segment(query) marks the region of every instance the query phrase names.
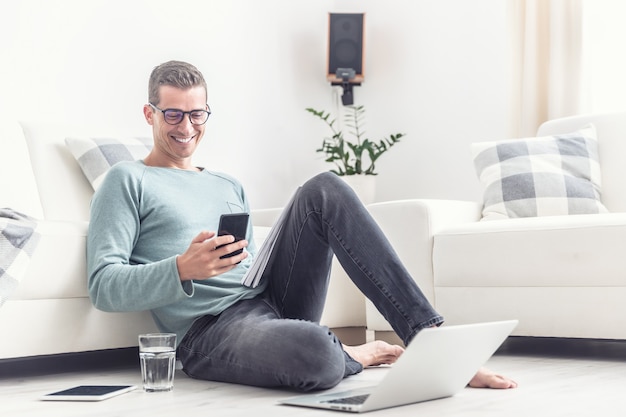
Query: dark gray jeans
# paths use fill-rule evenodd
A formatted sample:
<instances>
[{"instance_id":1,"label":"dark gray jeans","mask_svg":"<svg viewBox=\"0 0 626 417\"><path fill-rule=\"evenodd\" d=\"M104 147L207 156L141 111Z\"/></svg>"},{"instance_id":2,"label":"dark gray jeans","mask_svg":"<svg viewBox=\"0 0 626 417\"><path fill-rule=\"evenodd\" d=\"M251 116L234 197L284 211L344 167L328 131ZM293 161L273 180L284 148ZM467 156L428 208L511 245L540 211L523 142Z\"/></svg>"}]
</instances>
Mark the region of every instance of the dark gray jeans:
<instances>
[{"instance_id":1,"label":"dark gray jeans","mask_svg":"<svg viewBox=\"0 0 626 417\"><path fill-rule=\"evenodd\" d=\"M187 374L195 378L267 387L284 387L305 391L332 388L346 376L361 372L362 366L343 351L341 343L328 328L319 324L327 292L331 262L334 254L355 284L374 304L406 344L423 328L441 324L444 319L436 313L401 262L385 236L350 187L331 172L315 176L304 184L280 236L263 277L269 284L265 292L256 298L239 302L217 316L208 316L196 321L179 346L179 357Z\"/></svg>"}]
</instances>

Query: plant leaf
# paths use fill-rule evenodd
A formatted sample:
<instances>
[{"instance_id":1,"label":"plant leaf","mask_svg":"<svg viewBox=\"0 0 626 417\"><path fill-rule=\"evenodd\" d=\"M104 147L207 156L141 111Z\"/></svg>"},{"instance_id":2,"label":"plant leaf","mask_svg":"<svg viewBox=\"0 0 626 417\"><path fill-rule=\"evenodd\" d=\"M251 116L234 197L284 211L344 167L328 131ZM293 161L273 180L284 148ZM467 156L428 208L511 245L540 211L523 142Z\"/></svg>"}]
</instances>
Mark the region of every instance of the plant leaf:
<instances>
[{"instance_id":1,"label":"plant leaf","mask_svg":"<svg viewBox=\"0 0 626 417\"><path fill-rule=\"evenodd\" d=\"M375 166L376 161L402 138L406 135L402 133L392 134L374 142L365 137L363 127L365 119L365 108L362 104L357 106L345 106L347 111L344 117L344 126L348 128L348 133L354 140L345 139L343 131L337 130L334 125L337 118L332 118L331 112L319 111L311 107L304 109L321 120L328 126L332 133L331 137L323 138L322 145L316 152L324 153L326 162L333 163L336 168L330 170L340 176L361 174L370 175L376 175ZM364 165L369 162L367 169Z\"/></svg>"}]
</instances>

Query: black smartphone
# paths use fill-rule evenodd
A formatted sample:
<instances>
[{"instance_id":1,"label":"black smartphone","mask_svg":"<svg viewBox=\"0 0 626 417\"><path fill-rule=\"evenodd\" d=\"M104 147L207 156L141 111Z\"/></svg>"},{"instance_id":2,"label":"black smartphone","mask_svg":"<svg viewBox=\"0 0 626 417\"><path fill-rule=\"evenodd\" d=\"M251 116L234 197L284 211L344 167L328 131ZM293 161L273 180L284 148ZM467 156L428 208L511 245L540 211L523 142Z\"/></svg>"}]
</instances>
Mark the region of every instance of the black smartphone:
<instances>
[{"instance_id":1,"label":"black smartphone","mask_svg":"<svg viewBox=\"0 0 626 417\"><path fill-rule=\"evenodd\" d=\"M245 239L248 225L249 217L249 213L234 213L230 214L225 214L221 215L218 230L218 236L227 235L232 235L235 237L235 241L243 240ZM221 259L237 255L243 252L243 248L220 257ZM216 249L223 246L225 245L219 245Z\"/></svg>"}]
</instances>

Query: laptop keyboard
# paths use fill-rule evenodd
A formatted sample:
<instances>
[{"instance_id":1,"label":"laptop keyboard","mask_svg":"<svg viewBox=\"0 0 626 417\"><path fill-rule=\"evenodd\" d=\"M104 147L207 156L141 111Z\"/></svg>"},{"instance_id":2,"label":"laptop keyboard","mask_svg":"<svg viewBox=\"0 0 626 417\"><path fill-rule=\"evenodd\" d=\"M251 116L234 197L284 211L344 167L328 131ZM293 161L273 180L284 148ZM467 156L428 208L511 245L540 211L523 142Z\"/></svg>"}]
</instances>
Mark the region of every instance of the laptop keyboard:
<instances>
[{"instance_id":1,"label":"laptop keyboard","mask_svg":"<svg viewBox=\"0 0 626 417\"><path fill-rule=\"evenodd\" d=\"M364 403L364 402L369 396L369 394L365 394L361 395L358 395L347 397L330 400L325 401L323 401L327 403L340 404L347 404L356 405Z\"/></svg>"}]
</instances>

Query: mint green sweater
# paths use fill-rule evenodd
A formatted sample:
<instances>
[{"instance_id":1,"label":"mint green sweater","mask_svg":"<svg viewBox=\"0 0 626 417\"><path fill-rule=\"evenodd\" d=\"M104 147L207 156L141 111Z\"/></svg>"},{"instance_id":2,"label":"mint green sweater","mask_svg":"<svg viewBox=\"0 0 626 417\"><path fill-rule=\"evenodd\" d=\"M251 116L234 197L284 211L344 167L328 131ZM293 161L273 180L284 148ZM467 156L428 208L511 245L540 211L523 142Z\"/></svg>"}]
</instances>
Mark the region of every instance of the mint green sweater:
<instances>
[{"instance_id":1,"label":"mint green sweater","mask_svg":"<svg viewBox=\"0 0 626 417\"><path fill-rule=\"evenodd\" d=\"M87 258L89 293L95 308L112 312L150 310L160 331L177 333L179 343L196 318L206 315L216 315L240 299L252 298L265 289L263 285L253 289L240 285L241 280L256 252L250 223L247 236L249 256L234 269L219 276L203 280L181 282L177 271L176 256L186 251L194 237L204 230L217 231L220 215L225 213L248 212L249 207L241 184L230 176L205 170L197 172L147 166L141 161L118 163L110 170L101 186L93 196L87 244Z\"/></svg>"}]
</instances>

